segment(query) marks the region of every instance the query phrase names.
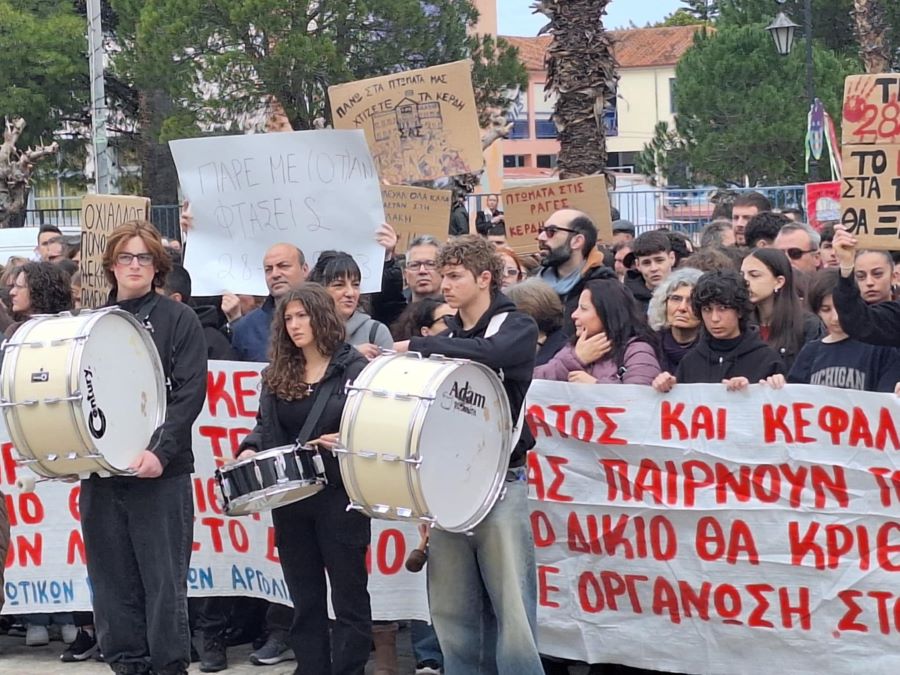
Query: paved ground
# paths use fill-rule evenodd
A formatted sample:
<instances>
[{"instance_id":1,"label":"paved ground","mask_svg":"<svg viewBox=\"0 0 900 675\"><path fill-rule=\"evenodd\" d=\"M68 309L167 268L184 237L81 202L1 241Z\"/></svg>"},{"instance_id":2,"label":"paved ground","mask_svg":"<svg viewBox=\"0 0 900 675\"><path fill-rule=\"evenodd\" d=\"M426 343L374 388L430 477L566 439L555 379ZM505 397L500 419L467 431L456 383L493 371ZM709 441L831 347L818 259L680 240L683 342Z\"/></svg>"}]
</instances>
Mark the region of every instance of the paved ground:
<instances>
[{"instance_id":1,"label":"paved ground","mask_svg":"<svg viewBox=\"0 0 900 675\"><path fill-rule=\"evenodd\" d=\"M105 665L93 660L81 663L61 663L58 656L64 651L64 645L60 642L51 642L47 647L25 647L24 638L0 635L0 675L109 675L112 671ZM250 645L242 645L228 649L229 669L223 672L236 675L290 675L294 668L294 662L285 662L272 666L253 666L247 659L251 649ZM399 675L409 675L415 672L408 630L401 629L398 639L398 661L400 666ZM190 669L190 673L199 674L199 664L194 663ZM371 675L373 668L371 660L366 669L367 675Z\"/></svg>"}]
</instances>

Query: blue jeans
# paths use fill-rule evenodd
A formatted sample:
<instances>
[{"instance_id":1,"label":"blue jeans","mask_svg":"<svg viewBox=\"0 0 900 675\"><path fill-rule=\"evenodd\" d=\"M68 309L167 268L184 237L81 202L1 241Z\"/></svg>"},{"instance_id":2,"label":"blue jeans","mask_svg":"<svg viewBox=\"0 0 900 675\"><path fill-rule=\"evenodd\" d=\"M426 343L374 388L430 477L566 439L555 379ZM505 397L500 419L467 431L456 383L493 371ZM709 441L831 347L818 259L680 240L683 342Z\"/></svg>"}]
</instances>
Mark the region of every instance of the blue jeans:
<instances>
[{"instance_id":1,"label":"blue jeans","mask_svg":"<svg viewBox=\"0 0 900 675\"><path fill-rule=\"evenodd\" d=\"M443 657L435 631L433 626L424 621L418 620L410 620L410 635L414 659L417 665L427 661L433 661L440 665L443 665Z\"/></svg>"},{"instance_id":2,"label":"blue jeans","mask_svg":"<svg viewBox=\"0 0 900 675\"><path fill-rule=\"evenodd\" d=\"M427 570L429 599L432 618L442 652L445 671L452 674L481 675L544 675L536 643L536 578L534 549L527 500L527 486L524 467L508 472L504 499L497 502L487 517L470 533L451 533L436 529L431 532Z\"/></svg>"}]
</instances>

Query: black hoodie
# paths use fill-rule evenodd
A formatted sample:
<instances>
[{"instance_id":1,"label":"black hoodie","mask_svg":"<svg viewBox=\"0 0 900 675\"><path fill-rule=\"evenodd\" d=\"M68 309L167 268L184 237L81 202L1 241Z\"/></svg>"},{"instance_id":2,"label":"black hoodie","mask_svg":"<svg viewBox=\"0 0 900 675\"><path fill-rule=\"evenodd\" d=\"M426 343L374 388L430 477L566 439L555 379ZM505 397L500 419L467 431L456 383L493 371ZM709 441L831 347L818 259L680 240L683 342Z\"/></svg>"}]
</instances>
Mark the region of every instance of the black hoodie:
<instances>
[{"instance_id":1,"label":"black hoodie","mask_svg":"<svg viewBox=\"0 0 900 675\"><path fill-rule=\"evenodd\" d=\"M410 339L409 350L421 353L427 357L433 354L439 354L452 358L468 359L485 365L500 375L509 400L513 425L516 422L532 379L538 334L537 326L531 317L517 310L515 304L501 293L496 293L492 299L490 306L471 330L464 330L458 315L446 318L446 323L451 337L447 334L429 337L414 337ZM526 452L536 443L526 423L523 428L521 438L511 454L509 467L518 467L524 464ZM496 334L485 339L484 334L492 316L505 312L509 313Z\"/></svg>"},{"instance_id":2,"label":"black hoodie","mask_svg":"<svg viewBox=\"0 0 900 675\"><path fill-rule=\"evenodd\" d=\"M232 348L230 341L222 331L222 326L218 308L212 305L196 306L194 309L201 323L206 341L208 360L238 360L236 352Z\"/></svg>"},{"instance_id":3,"label":"black hoodie","mask_svg":"<svg viewBox=\"0 0 900 675\"><path fill-rule=\"evenodd\" d=\"M740 336L731 340L716 340L703 331L696 346L683 357L676 372L676 378L679 383L718 383L725 379L736 377L745 377L753 384L772 375L785 372L783 361L775 351L764 342L755 330L745 330Z\"/></svg>"}]
</instances>

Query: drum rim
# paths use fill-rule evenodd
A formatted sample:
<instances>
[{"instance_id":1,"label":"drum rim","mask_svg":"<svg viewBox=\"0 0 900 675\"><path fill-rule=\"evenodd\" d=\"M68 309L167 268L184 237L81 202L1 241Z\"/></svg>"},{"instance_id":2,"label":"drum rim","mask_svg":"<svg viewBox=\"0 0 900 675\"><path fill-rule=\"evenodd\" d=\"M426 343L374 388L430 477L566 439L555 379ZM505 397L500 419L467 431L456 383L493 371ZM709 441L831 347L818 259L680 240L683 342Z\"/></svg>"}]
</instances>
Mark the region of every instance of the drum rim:
<instances>
[{"instance_id":1,"label":"drum rim","mask_svg":"<svg viewBox=\"0 0 900 675\"><path fill-rule=\"evenodd\" d=\"M318 452L318 449L313 446L306 445L286 444L255 452L252 455L243 459L237 459L219 468L219 471L225 472L252 463L256 460L279 456L289 454L295 450L303 450L311 452Z\"/></svg>"},{"instance_id":2,"label":"drum rim","mask_svg":"<svg viewBox=\"0 0 900 675\"><path fill-rule=\"evenodd\" d=\"M265 511L270 511L302 500L312 496L325 488L327 484L326 480L321 478L313 479L299 479L257 490L251 492L229 500L222 508L225 515L232 516L248 515ZM247 511L243 513L233 513L236 508L243 506L253 498L261 496L270 496L274 494L280 494L299 487L310 487L317 488L310 494L295 500L281 504L277 507L269 507Z\"/></svg>"}]
</instances>

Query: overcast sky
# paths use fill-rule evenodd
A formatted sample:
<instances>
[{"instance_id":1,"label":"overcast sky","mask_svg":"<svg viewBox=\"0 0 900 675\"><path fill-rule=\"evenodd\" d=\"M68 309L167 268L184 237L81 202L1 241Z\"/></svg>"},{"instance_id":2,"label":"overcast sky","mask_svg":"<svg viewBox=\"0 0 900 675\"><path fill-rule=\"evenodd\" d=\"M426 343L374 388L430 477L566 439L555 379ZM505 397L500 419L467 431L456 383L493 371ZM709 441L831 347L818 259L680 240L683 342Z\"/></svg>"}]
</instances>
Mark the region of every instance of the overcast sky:
<instances>
[{"instance_id":1,"label":"overcast sky","mask_svg":"<svg viewBox=\"0 0 900 675\"><path fill-rule=\"evenodd\" d=\"M613 0L608 7L608 11L604 25L608 28L619 28L628 27L630 21L639 26L643 26L648 22L658 21L682 6L679 0ZM505 35L534 36L547 21L545 16L531 13L531 0L498 0L499 33Z\"/></svg>"}]
</instances>

